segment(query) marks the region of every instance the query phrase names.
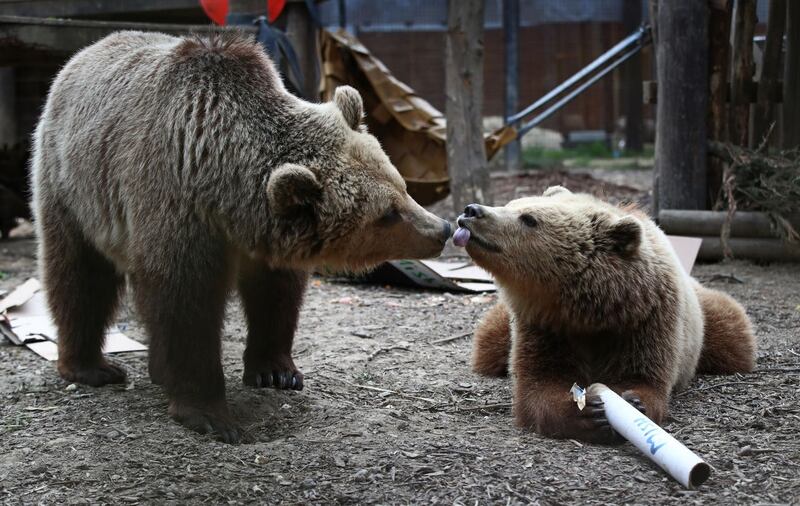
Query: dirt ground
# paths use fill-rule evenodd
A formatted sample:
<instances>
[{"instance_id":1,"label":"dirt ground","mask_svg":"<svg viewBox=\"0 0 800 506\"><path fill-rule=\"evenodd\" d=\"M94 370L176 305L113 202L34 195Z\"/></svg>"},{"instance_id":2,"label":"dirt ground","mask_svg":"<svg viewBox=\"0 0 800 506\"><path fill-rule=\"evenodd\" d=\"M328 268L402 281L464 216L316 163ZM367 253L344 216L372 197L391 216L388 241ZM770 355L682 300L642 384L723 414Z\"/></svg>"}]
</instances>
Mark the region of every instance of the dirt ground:
<instances>
[{"instance_id":1,"label":"dirt ground","mask_svg":"<svg viewBox=\"0 0 800 506\"><path fill-rule=\"evenodd\" d=\"M355 283L316 277L311 283L296 339L295 357L306 378L302 393L250 389L241 384L244 320L238 301L230 302L223 335L228 398L247 431L248 441L234 447L188 431L168 419L164 393L148 381L146 353L119 354L114 360L128 368L128 386L93 388L69 385L58 377L53 366L24 348L0 343L0 499L5 504L49 503L372 504L655 504L797 504L800 499L800 407L797 394L800 378L800 265L759 265L738 261L697 266L693 273L706 285L731 293L745 305L754 322L760 343L757 372L733 377L699 376L688 390L673 397L667 429L714 466L710 480L696 491L686 491L628 445L608 447L545 438L516 429L512 423L508 380L478 378L469 369L471 329L496 296L449 293ZM521 194L532 194L555 182L614 198L648 203L646 172L597 174L550 172L495 180L499 201ZM9 289L35 274L35 246L30 238L0 243L0 289ZM117 318L129 336L146 343L142 328L127 304ZM449 216L446 202L434 208Z\"/></svg>"}]
</instances>

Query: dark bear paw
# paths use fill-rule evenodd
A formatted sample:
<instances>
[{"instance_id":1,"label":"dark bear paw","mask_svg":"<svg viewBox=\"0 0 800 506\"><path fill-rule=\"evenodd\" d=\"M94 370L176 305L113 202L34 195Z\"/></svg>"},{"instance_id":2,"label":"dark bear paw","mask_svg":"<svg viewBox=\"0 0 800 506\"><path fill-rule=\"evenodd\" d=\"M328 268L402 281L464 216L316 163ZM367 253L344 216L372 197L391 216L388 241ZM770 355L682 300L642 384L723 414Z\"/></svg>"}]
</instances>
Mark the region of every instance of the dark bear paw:
<instances>
[{"instance_id":1,"label":"dark bear paw","mask_svg":"<svg viewBox=\"0 0 800 506\"><path fill-rule=\"evenodd\" d=\"M59 374L64 380L75 383L79 383L95 387L111 384L119 384L126 383L127 377L126 371L122 367L108 362L104 361L94 366L78 366L67 363L59 362L58 367Z\"/></svg>"},{"instance_id":2,"label":"dark bear paw","mask_svg":"<svg viewBox=\"0 0 800 506\"><path fill-rule=\"evenodd\" d=\"M243 376L243 383L246 385L262 388L272 387L278 389L303 390L303 375L295 366L291 358L285 359L270 362L259 366L245 364L245 368Z\"/></svg>"},{"instance_id":3,"label":"dark bear paw","mask_svg":"<svg viewBox=\"0 0 800 506\"><path fill-rule=\"evenodd\" d=\"M619 444L624 442L624 438L615 431L609 423L605 413L604 404L600 396L592 394L586 394L586 406L580 411L578 416L583 420L584 427L587 432L585 439L592 442L607 444ZM638 395L630 389L621 394L621 397L645 415L646 413L646 408Z\"/></svg>"},{"instance_id":4,"label":"dark bear paw","mask_svg":"<svg viewBox=\"0 0 800 506\"><path fill-rule=\"evenodd\" d=\"M182 404L174 402L170 404L169 411L170 416L179 423L188 428L201 434L215 434L223 442L230 444L237 444L241 439L242 435L242 431L238 425L228 413L226 409L209 409Z\"/></svg>"}]
</instances>

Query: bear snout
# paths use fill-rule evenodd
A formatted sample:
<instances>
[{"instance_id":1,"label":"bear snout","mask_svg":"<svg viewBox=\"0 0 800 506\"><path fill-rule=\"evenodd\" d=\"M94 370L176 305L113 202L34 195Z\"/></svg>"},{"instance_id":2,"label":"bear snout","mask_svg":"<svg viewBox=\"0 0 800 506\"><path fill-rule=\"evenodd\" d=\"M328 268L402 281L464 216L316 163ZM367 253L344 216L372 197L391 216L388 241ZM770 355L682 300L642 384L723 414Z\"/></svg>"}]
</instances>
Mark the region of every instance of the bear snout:
<instances>
[{"instance_id":1,"label":"bear snout","mask_svg":"<svg viewBox=\"0 0 800 506\"><path fill-rule=\"evenodd\" d=\"M485 215L485 211L482 205L472 203L465 207L463 215L468 218L481 218Z\"/></svg>"},{"instance_id":2,"label":"bear snout","mask_svg":"<svg viewBox=\"0 0 800 506\"><path fill-rule=\"evenodd\" d=\"M443 242L445 242L451 237L452 233L452 226L448 221L444 220L443 221Z\"/></svg>"}]
</instances>

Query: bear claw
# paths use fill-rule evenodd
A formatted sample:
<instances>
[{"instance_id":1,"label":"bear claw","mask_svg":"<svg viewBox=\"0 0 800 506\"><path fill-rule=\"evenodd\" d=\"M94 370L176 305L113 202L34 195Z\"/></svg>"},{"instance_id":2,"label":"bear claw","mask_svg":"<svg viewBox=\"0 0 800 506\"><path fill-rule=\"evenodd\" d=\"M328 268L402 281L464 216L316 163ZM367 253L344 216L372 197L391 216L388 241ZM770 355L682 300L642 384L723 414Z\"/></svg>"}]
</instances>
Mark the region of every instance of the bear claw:
<instances>
[{"instance_id":1,"label":"bear claw","mask_svg":"<svg viewBox=\"0 0 800 506\"><path fill-rule=\"evenodd\" d=\"M303 374L298 371L281 371L279 372L261 372L253 374L245 374L243 380L245 384L259 388L265 388L269 387L278 389L289 390L303 390Z\"/></svg>"}]
</instances>

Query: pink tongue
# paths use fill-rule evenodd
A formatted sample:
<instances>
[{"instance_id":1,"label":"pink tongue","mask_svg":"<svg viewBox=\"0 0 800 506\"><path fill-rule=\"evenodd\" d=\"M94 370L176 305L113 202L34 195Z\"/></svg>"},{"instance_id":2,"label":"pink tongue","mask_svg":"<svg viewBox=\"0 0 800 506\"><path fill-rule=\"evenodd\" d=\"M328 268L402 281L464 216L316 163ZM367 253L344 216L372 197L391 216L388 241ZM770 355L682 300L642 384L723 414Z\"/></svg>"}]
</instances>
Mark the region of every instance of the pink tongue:
<instances>
[{"instance_id":1,"label":"pink tongue","mask_svg":"<svg viewBox=\"0 0 800 506\"><path fill-rule=\"evenodd\" d=\"M453 245L460 247L465 247L469 240L470 236L470 232L468 229L459 227L456 231L453 237Z\"/></svg>"}]
</instances>

